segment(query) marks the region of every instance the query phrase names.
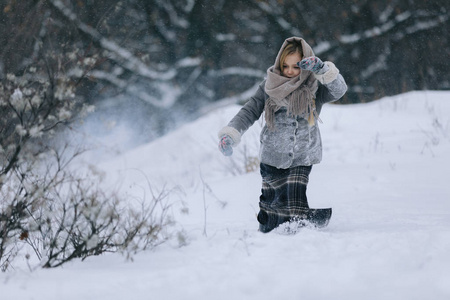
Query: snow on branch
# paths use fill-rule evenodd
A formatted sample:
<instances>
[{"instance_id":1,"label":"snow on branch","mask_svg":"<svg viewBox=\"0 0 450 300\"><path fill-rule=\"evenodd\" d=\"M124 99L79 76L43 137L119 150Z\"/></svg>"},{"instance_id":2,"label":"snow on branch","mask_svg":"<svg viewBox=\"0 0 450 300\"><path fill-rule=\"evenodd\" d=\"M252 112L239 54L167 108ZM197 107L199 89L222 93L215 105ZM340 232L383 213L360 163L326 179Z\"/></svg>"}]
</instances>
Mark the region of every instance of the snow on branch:
<instances>
[{"instance_id":1,"label":"snow on branch","mask_svg":"<svg viewBox=\"0 0 450 300\"><path fill-rule=\"evenodd\" d=\"M362 40L368 39L379 36L391 30L398 24L408 19L412 16L410 12L406 12L396 17L395 20L388 21L380 26L376 26L361 33L356 33L348 35L342 35L339 41L344 44L352 44Z\"/></svg>"},{"instance_id":2,"label":"snow on branch","mask_svg":"<svg viewBox=\"0 0 450 300\"><path fill-rule=\"evenodd\" d=\"M390 55L391 51L390 47L387 44L382 54L378 55L378 58L371 63L368 67L361 71L361 78L366 79L373 75L374 73L385 70L389 70L388 69L387 57Z\"/></svg>"},{"instance_id":3,"label":"snow on branch","mask_svg":"<svg viewBox=\"0 0 450 300\"><path fill-rule=\"evenodd\" d=\"M172 42L176 42L176 34L174 30L166 26L165 22L163 20L159 19L158 19L154 24L159 33L163 36L166 41Z\"/></svg>"},{"instance_id":4,"label":"snow on branch","mask_svg":"<svg viewBox=\"0 0 450 300\"><path fill-rule=\"evenodd\" d=\"M206 106L201 109L200 114L202 115L222 107L225 107L233 104L237 104L250 98L254 95L260 84L260 82L258 82L250 88L243 92L243 93L230 97L223 98L217 101L212 104Z\"/></svg>"},{"instance_id":5,"label":"snow on branch","mask_svg":"<svg viewBox=\"0 0 450 300\"><path fill-rule=\"evenodd\" d=\"M178 87L174 86L168 82L162 82L157 85L164 91L161 94L162 96L158 98L148 93L137 86L129 83L129 81L120 79L112 73L100 71L96 71L91 71L88 75L92 76L99 79L109 82L119 88L124 89L127 93L136 97L140 100L150 104L156 107L163 108L168 108L172 106L178 99L182 95L184 90Z\"/></svg>"},{"instance_id":6,"label":"snow on branch","mask_svg":"<svg viewBox=\"0 0 450 300\"><path fill-rule=\"evenodd\" d=\"M176 10L174 6L168 1L156 0L156 4L160 7L166 12L170 19L171 23L172 24L184 29L187 29L190 25L188 21L178 15Z\"/></svg>"},{"instance_id":7,"label":"snow on branch","mask_svg":"<svg viewBox=\"0 0 450 300\"><path fill-rule=\"evenodd\" d=\"M179 98L183 93L183 89L176 87L172 84L168 82L162 82L158 84L159 89L162 90L161 97L156 98L135 85L131 85L127 86L126 90L127 92L136 96L141 100L148 103L161 108L169 108L175 103L176 103Z\"/></svg>"},{"instance_id":8,"label":"snow on branch","mask_svg":"<svg viewBox=\"0 0 450 300\"><path fill-rule=\"evenodd\" d=\"M277 7L270 6L270 5L262 1L257 1L257 3L256 3L261 10L270 15L273 17L281 28L295 36L303 36L303 35L299 29L292 25L282 17L280 12L277 12Z\"/></svg>"},{"instance_id":9,"label":"snow on branch","mask_svg":"<svg viewBox=\"0 0 450 300\"><path fill-rule=\"evenodd\" d=\"M235 75L251 77L262 78L261 79L265 77L266 73L256 69L247 68L233 67L229 67L231 68L227 68L220 70L212 70L208 72L208 75L213 76L219 77L222 76Z\"/></svg>"},{"instance_id":10,"label":"snow on branch","mask_svg":"<svg viewBox=\"0 0 450 300\"><path fill-rule=\"evenodd\" d=\"M320 42L315 46L313 48L315 55L320 55L325 52L331 49L336 43L332 43L328 41L322 41L324 42Z\"/></svg>"},{"instance_id":11,"label":"snow on branch","mask_svg":"<svg viewBox=\"0 0 450 300\"><path fill-rule=\"evenodd\" d=\"M447 22L449 18L448 14L444 15L442 15L435 19L421 22L422 21L417 22L413 25L408 27L406 30L406 34L411 34L419 31L426 30L436 27L437 27Z\"/></svg>"},{"instance_id":12,"label":"snow on branch","mask_svg":"<svg viewBox=\"0 0 450 300\"><path fill-rule=\"evenodd\" d=\"M382 25L371 28L359 33L343 35L339 38L337 42L331 42L327 41L321 42L314 47L315 54L318 55L331 50L332 48L337 47L341 44L352 44L383 35L395 29L394 28L412 18L418 16L407 11L398 15L392 20L387 21ZM395 40L399 40L410 34L440 26L448 21L449 16L445 13L444 15L432 16L435 18L424 21L417 21L412 25L403 30L398 32L393 35Z\"/></svg>"},{"instance_id":13,"label":"snow on branch","mask_svg":"<svg viewBox=\"0 0 450 300\"><path fill-rule=\"evenodd\" d=\"M72 11L59 0L50 0L49 2L65 17L74 23L80 31L89 36L104 49L108 50L110 53L109 58L128 70L143 77L156 80L168 80L172 79L176 76L177 72L173 69L162 72L157 72L147 67L140 59L135 56L128 50L120 46L116 43L104 37L95 29L80 21Z\"/></svg>"},{"instance_id":14,"label":"snow on branch","mask_svg":"<svg viewBox=\"0 0 450 300\"><path fill-rule=\"evenodd\" d=\"M408 11L396 16L394 20L391 20L386 22L380 26L376 26L361 33L357 33L346 35L342 35L339 41L343 44L351 44L375 37L380 36L390 31L398 25L416 16L416 14L413 14ZM396 35L397 39L401 39L407 34L411 34L419 31L426 30L439 26L447 22L449 17L448 14L443 14L445 15L433 16L436 18L425 21L416 21L412 26L408 26L405 30L404 33L400 32Z\"/></svg>"},{"instance_id":15,"label":"snow on branch","mask_svg":"<svg viewBox=\"0 0 450 300\"><path fill-rule=\"evenodd\" d=\"M235 34L231 33L219 33L215 35L215 39L220 42L222 42L231 41L229 42L235 41L237 40L237 36Z\"/></svg>"},{"instance_id":16,"label":"snow on branch","mask_svg":"<svg viewBox=\"0 0 450 300\"><path fill-rule=\"evenodd\" d=\"M186 57L177 61L175 65L178 67L195 67L199 66L202 62L202 59L197 57Z\"/></svg>"}]
</instances>

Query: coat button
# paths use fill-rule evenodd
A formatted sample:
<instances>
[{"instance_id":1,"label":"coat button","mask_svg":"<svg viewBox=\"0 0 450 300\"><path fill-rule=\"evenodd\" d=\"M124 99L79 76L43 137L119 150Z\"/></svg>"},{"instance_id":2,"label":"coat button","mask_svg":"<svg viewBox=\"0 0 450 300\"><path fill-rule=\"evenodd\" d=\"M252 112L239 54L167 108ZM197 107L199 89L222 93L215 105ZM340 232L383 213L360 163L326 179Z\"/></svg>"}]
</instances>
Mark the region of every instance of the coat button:
<instances>
[{"instance_id":1,"label":"coat button","mask_svg":"<svg viewBox=\"0 0 450 300\"><path fill-rule=\"evenodd\" d=\"M293 155L293 153L289 153L289 157L292 157Z\"/></svg>"},{"instance_id":2,"label":"coat button","mask_svg":"<svg viewBox=\"0 0 450 300\"><path fill-rule=\"evenodd\" d=\"M290 137L290 140L293 141L294 141L294 137Z\"/></svg>"}]
</instances>

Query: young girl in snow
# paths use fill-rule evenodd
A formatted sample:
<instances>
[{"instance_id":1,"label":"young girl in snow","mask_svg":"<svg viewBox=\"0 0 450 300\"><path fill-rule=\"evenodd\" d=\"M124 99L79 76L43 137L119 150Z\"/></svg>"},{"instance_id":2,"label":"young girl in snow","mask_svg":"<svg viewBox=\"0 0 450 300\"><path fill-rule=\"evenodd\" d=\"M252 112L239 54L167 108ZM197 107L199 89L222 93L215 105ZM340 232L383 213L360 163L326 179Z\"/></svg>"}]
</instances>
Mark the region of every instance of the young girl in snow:
<instances>
[{"instance_id":1,"label":"young girl in snow","mask_svg":"<svg viewBox=\"0 0 450 300\"><path fill-rule=\"evenodd\" d=\"M289 221L298 216L301 209L309 207L306 195L306 190L312 165L320 162L322 157L322 143L317 121L323 104L337 100L345 94L347 86L335 65L331 62L322 62L319 58L314 56L313 50L302 38L292 37L285 40L275 60L275 64L267 70L267 77L260 85L256 92L230 122L227 126L219 131L219 148L223 154L227 156L232 155L233 148L239 144L241 137L252 124L260 118L261 114L265 111L265 123L260 136L260 170L262 178L262 193L260 197L258 219L260 232L268 232L285 222Z\"/></svg>"}]
</instances>

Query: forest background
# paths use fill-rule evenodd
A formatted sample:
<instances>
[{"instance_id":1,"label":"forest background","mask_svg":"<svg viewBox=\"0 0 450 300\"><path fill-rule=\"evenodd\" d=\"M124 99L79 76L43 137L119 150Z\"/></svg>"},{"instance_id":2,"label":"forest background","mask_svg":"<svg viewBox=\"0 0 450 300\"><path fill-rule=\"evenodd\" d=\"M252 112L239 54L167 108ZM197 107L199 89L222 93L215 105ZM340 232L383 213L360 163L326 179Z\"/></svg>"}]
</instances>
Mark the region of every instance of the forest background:
<instances>
[{"instance_id":1,"label":"forest background","mask_svg":"<svg viewBox=\"0 0 450 300\"><path fill-rule=\"evenodd\" d=\"M39 61L46 61L46 72L56 74L53 68L76 83L76 97L83 103L96 106L97 111L115 117L115 122L132 117L134 130L147 142L217 107L245 102L265 76L266 69L271 65L284 39L291 36L300 36L307 40L321 59L335 62L349 85L349 90L340 103L368 102L389 95L393 95L413 90L446 90L450 88L448 61L450 56L449 25L450 3L445 0L355 0L351 1L267 0L122 0L32 0L26 1L0 0L0 79L4 80L9 73L19 76ZM67 57L54 63L55 57Z\"/></svg>"}]
</instances>

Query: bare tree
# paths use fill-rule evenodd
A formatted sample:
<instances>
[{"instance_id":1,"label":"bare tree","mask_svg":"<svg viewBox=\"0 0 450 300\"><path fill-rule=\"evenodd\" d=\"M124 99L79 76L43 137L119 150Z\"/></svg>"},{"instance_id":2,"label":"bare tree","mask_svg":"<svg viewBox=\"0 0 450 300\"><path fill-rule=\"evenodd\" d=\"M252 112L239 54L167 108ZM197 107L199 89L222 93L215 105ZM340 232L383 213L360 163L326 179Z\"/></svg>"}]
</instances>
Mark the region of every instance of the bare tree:
<instances>
[{"instance_id":1,"label":"bare tree","mask_svg":"<svg viewBox=\"0 0 450 300\"><path fill-rule=\"evenodd\" d=\"M7 73L19 74L35 60L50 51L58 53L67 52L67 47L76 48L78 58L95 58L95 64L91 64L86 77L77 64L66 70L71 78L80 80L78 90L88 103L107 101L118 107L134 108L131 113L144 115L154 130L161 134L181 120L194 118L205 111L205 106L244 102L255 89L256 84L264 78L266 69L272 64L279 47L285 38L295 35L304 37L322 59L334 61L346 79L349 89L342 102L370 101L380 97L418 89L448 89L448 69L445 63L448 53L449 36L448 32L449 8L448 1L416 1L406 0L341 2L298 0L207 1L201 0L114 0L86 1L51 0L23 1L2 0L6 4L0 12L0 77L5 77ZM114 97L124 95L125 101L120 102ZM144 132L148 131L146 124L141 126ZM91 61L82 59L81 65Z\"/></svg>"}]
</instances>

